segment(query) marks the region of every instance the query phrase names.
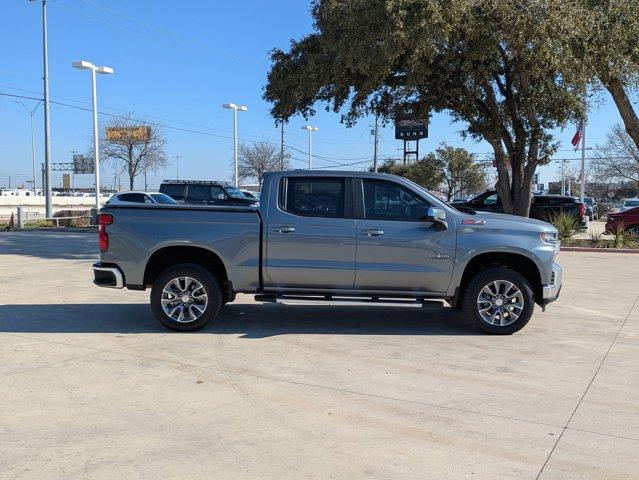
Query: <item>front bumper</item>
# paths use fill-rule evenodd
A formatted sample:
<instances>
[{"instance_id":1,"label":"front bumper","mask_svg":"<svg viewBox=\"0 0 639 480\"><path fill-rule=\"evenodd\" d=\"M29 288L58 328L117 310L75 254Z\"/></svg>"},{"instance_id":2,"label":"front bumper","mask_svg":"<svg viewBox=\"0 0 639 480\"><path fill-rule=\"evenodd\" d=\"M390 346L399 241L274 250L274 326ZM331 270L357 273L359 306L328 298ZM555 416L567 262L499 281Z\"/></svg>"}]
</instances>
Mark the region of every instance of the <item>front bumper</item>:
<instances>
[{"instance_id":1,"label":"front bumper","mask_svg":"<svg viewBox=\"0 0 639 480\"><path fill-rule=\"evenodd\" d=\"M553 263L553 266L551 276L551 280L550 284L542 286L542 307L554 301L558 298L562 285L562 267L557 263Z\"/></svg>"},{"instance_id":2,"label":"front bumper","mask_svg":"<svg viewBox=\"0 0 639 480\"><path fill-rule=\"evenodd\" d=\"M104 264L99 262L92 265L94 276L94 284L101 287L121 289L124 287L124 278L122 273L116 265L110 264Z\"/></svg>"}]
</instances>

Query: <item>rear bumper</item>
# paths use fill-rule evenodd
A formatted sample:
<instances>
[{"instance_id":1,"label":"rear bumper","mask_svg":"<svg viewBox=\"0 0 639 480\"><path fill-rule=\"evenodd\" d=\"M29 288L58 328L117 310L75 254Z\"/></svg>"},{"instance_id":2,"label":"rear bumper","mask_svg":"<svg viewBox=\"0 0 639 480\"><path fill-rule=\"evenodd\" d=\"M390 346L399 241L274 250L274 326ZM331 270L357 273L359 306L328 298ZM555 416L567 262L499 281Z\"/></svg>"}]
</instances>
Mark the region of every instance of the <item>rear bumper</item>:
<instances>
[{"instance_id":1,"label":"rear bumper","mask_svg":"<svg viewBox=\"0 0 639 480\"><path fill-rule=\"evenodd\" d=\"M551 283L547 285L542 285L542 307L556 300L560 293L562 285L562 273L563 275L562 267L558 263L554 263L553 265L551 277Z\"/></svg>"},{"instance_id":2,"label":"rear bumper","mask_svg":"<svg viewBox=\"0 0 639 480\"><path fill-rule=\"evenodd\" d=\"M124 278L122 272L116 265L110 264L104 264L99 262L92 265L94 276L94 284L101 287L121 289L124 287Z\"/></svg>"}]
</instances>

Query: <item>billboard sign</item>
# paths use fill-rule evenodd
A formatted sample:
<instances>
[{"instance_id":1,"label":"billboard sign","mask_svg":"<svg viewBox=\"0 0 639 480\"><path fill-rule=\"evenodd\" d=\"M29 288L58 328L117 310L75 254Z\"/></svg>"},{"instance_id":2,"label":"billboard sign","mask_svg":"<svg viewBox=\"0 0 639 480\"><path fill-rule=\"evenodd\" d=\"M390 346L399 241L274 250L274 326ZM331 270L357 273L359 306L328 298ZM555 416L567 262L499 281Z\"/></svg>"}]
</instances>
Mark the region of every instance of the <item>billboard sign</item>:
<instances>
[{"instance_id":1,"label":"billboard sign","mask_svg":"<svg viewBox=\"0 0 639 480\"><path fill-rule=\"evenodd\" d=\"M395 139L404 140L417 140L428 137L428 119L421 119L416 117L413 106L407 106L397 114L395 124Z\"/></svg>"},{"instance_id":2,"label":"billboard sign","mask_svg":"<svg viewBox=\"0 0 639 480\"><path fill-rule=\"evenodd\" d=\"M138 141L145 142L149 140L150 136L150 126L139 126L135 127L106 127L106 140L114 142L121 142Z\"/></svg>"},{"instance_id":3,"label":"billboard sign","mask_svg":"<svg viewBox=\"0 0 639 480\"><path fill-rule=\"evenodd\" d=\"M73 170L74 174L91 174L95 173L95 166L93 158L88 158L81 154L74 154L73 157Z\"/></svg>"}]
</instances>

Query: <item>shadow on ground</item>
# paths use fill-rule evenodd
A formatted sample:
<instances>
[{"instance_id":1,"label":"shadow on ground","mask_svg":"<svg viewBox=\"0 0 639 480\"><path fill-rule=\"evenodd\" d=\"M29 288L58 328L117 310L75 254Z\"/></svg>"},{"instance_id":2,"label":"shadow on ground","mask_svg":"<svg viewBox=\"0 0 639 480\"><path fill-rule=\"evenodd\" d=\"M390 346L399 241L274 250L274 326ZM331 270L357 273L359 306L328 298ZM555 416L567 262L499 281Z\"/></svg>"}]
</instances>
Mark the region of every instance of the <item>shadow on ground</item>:
<instances>
[{"instance_id":1,"label":"shadow on ground","mask_svg":"<svg viewBox=\"0 0 639 480\"><path fill-rule=\"evenodd\" d=\"M98 242L96 233L88 233L25 231L15 231L13 232L0 232L0 255L17 255L51 259L98 260Z\"/></svg>"},{"instance_id":2,"label":"shadow on ground","mask_svg":"<svg viewBox=\"0 0 639 480\"><path fill-rule=\"evenodd\" d=\"M287 334L395 335L472 335L476 333L460 313L450 308L436 307L425 308L350 306L231 304L224 307L215 322L196 334L238 334L243 338L263 338ZM0 305L0 332L11 333L149 333L168 332L155 319L147 304L47 304L43 305Z\"/></svg>"}]
</instances>

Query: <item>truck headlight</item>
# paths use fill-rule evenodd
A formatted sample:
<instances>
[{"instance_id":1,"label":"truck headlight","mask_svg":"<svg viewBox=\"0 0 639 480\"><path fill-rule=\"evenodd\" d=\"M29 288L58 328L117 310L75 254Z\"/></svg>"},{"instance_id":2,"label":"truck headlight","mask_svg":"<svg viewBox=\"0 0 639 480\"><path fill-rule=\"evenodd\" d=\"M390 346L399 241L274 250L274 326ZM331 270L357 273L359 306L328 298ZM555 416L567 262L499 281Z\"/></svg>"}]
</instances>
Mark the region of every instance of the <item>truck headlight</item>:
<instances>
[{"instance_id":1,"label":"truck headlight","mask_svg":"<svg viewBox=\"0 0 639 480\"><path fill-rule=\"evenodd\" d=\"M542 232L541 231L540 236L541 241L547 244L553 244L553 245L557 243L557 233L555 232Z\"/></svg>"}]
</instances>

